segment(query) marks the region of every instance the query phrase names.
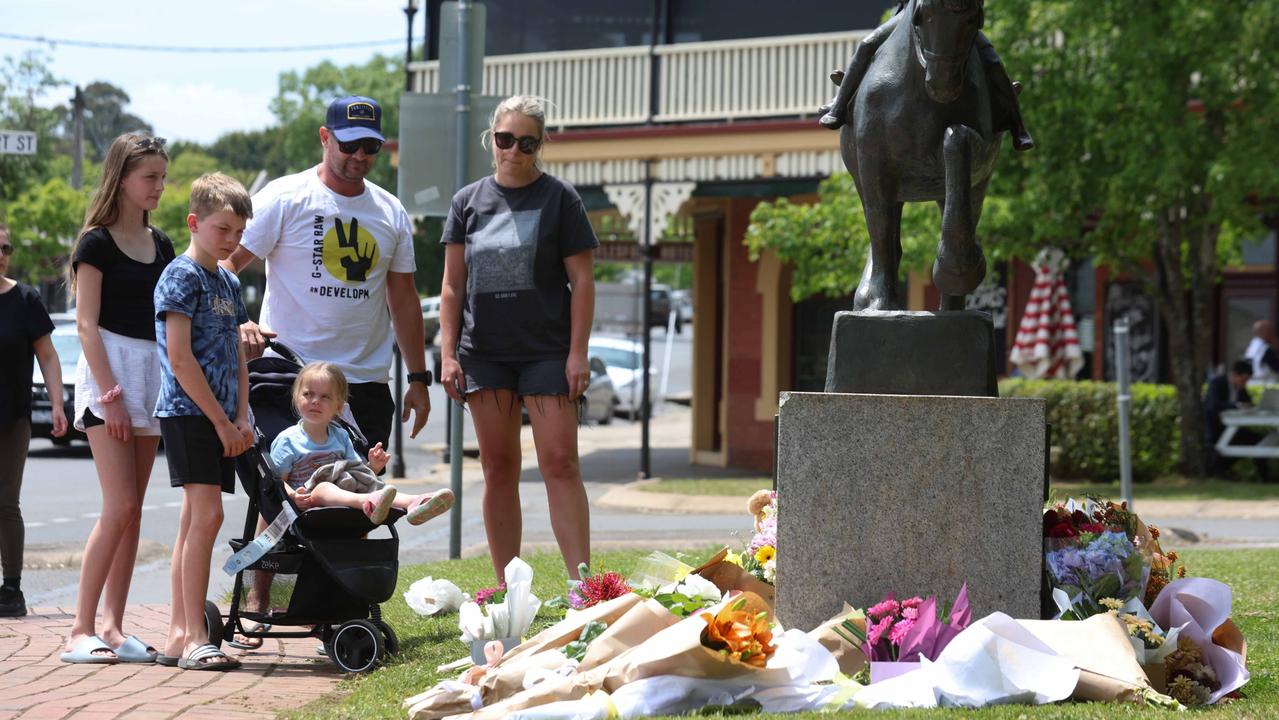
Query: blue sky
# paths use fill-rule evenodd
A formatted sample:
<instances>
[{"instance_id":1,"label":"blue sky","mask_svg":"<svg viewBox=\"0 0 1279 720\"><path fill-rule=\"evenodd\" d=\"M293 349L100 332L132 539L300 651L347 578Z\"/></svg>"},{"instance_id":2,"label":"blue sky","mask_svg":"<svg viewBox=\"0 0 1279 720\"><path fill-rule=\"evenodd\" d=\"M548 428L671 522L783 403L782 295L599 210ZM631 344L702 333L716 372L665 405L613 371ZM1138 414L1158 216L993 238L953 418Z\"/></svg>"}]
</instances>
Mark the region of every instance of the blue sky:
<instances>
[{"instance_id":1,"label":"blue sky","mask_svg":"<svg viewBox=\"0 0 1279 720\"><path fill-rule=\"evenodd\" d=\"M0 3L0 29L7 33L115 43L190 46L297 46L400 38L387 46L274 54L177 54L41 45L0 37L0 56L15 56L34 47L46 52L55 75L77 85L103 80L123 88L132 98L131 112L152 123L157 133L167 138L209 142L228 130L263 128L274 120L267 105L276 92L280 72L303 69L327 59L340 65L363 62L377 52L399 54L404 52L405 0L222 0L196 3L189 0L42 0L22 3L6 0ZM64 102L73 94L70 85L42 101L46 106ZM420 10L414 20L416 42L421 43L423 22Z\"/></svg>"}]
</instances>

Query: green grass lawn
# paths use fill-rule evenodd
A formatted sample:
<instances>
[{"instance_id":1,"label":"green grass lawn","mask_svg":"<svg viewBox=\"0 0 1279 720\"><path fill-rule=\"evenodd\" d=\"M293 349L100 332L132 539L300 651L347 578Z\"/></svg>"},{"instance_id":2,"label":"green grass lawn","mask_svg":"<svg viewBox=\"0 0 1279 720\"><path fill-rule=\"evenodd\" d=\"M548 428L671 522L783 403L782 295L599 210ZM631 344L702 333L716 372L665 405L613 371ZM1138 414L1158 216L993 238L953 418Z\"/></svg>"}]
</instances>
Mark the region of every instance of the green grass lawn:
<instances>
[{"instance_id":1,"label":"green grass lawn","mask_svg":"<svg viewBox=\"0 0 1279 720\"><path fill-rule=\"evenodd\" d=\"M1200 479L1175 476L1149 483L1135 484L1133 488L1134 504L1144 500L1183 500L1187 501L1232 500L1254 501L1279 499L1279 483L1263 483L1224 480L1212 478ZM1079 496L1086 493L1103 496L1109 499L1117 499L1120 494L1119 483L1061 482L1052 482L1051 489L1061 496Z\"/></svg>"},{"instance_id":2,"label":"green grass lawn","mask_svg":"<svg viewBox=\"0 0 1279 720\"><path fill-rule=\"evenodd\" d=\"M681 478L661 479L655 482L638 485L637 489L647 492L705 496L729 496L748 497L759 489L772 489L772 479L767 477L748 477L744 478Z\"/></svg>"},{"instance_id":3,"label":"green grass lawn","mask_svg":"<svg viewBox=\"0 0 1279 720\"><path fill-rule=\"evenodd\" d=\"M458 672L438 673L436 667L469 654L459 639L456 614L435 618L419 617L405 605L401 594L414 581L426 575L450 578L467 593L495 583L487 557L402 567L396 596L384 606L384 615L400 636L403 651L384 667L366 676L345 679L334 694L281 716L287 718L405 718L401 700L426 690L440 680L457 677ZM1279 550L1187 550L1182 554L1191 574L1216 578L1232 586L1234 593L1233 617L1248 641L1250 681L1243 689L1244 699L1195 713L1200 718L1279 718L1279 554ZM1006 706L953 714L947 710L911 711L860 711L845 714L879 718L954 717L985 719L1090 719L1171 717L1166 711L1134 706L1090 703L1036 707ZM534 592L544 600L563 593L566 575L558 554L540 554L526 558L535 571ZM598 553L596 566L627 573L647 551ZM533 633L561 617L545 609L539 616ZM753 717L820 718L830 715L804 713L792 715L757 715ZM682 559L696 566L713 550L708 548L705 555L683 554Z\"/></svg>"},{"instance_id":4,"label":"green grass lawn","mask_svg":"<svg viewBox=\"0 0 1279 720\"><path fill-rule=\"evenodd\" d=\"M1279 499L1279 483L1266 484L1215 479L1195 479L1180 477L1169 477L1154 482L1134 485L1134 503L1144 500L1176 500L1195 501L1218 500L1241 500L1250 501ZM670 478L636 486L639 490L656 493L668 493L699 496L728 496L747 497L757 490L771 488L773 482L767 477L748 478ZM1108 499L1118 499L1120 494L1119 483L1093 483L1073 481L1055 481L1050 488L1059 497L1082 497L1088 494L1098 495Z\"/></svg>"}]
</instances>

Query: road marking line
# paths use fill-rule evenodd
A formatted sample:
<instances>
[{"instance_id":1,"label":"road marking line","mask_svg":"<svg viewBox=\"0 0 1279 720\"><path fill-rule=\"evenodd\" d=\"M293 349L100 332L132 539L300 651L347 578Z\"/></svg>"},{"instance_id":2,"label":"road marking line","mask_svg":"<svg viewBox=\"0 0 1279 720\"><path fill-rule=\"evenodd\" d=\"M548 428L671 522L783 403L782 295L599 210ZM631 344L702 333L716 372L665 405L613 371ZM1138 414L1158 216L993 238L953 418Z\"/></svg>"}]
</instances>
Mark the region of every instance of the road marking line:
<instances>
[{"instance_id":1,"label":"road marking line","mask_svg":"<svg viewBox=\"0 0 1279 720\"><path fill-rule=\"evenodd\" d=\"M102 513L94 512L90 512L88 513L84 513L80 516L85 519L96 519L100 517Z\"/></svg>"},{"instance_id":2,"label":"road marking line","mask_svg":"<svg viewBox=\"0 0 1279 720\"><path fill-rule=\"evenodd\" d=\"M55 518L50 521L51 523L58 524L68 523L73 521L73 518L58 517L60 518Z\"/></svg>"},{"instance_id":3,"label":"road marking line","mask_svg":"<svg viewBox=\"0 0 1279 720\"><path fill-rule=\"evenodd\" d=\"M169 508L180 507L182 503L179 501L170 501L163 504L164 507Z\"/></svg>"},{"instance_id":4,"label":"road marking line","mask_svg":"<svg viewBox=\"0 0 1279 720\"><path fill-rule=\"evenodd\" d=\"M153 505L143 505L141 508L142 511L154 510L159 508L159 506Z\"/></svg>"},{"instance_id":5,"label":"road marking line","mask_svg":"<svg viewBox=\"0 0 1279 720\"><path fill-rule=\"evenodd\" d=\"M47 523L38 521L32 521L30 522L25 522L24 525L27 528L34 528L43 527L47 525Z\"/></svg>"}]
</instances>

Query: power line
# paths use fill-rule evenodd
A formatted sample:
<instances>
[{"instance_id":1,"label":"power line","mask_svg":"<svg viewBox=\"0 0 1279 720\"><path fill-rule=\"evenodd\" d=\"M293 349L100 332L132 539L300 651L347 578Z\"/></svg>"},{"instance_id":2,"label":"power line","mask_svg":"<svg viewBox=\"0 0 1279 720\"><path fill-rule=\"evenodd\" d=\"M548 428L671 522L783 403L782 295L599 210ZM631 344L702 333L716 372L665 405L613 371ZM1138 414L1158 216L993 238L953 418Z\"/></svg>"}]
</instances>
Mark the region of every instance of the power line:
<instances>
[{"instance_id":1,"label":"power line","mask_svg":"<svg viewBox=\"0 0 1279 720\"><path fill-rule=\"evenodd\" d=\"M112 50L169 53L206 53L219 54L280 53L319 51L384 46L403 43L403 38L308 45L284 46L229 46L225 47L203 46L177 46L102 42L0 32L0 39L6 39L44 44Z\"/></svg>"}]
</instances>

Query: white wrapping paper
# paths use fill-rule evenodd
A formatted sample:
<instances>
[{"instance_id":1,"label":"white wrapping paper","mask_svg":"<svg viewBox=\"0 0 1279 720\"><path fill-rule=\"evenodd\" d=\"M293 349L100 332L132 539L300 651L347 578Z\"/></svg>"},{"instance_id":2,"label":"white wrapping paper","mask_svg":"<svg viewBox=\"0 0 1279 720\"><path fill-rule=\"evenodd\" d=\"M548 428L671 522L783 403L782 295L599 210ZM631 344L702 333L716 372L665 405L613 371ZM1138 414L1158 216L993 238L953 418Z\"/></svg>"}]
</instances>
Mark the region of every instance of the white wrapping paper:
<instances>
[{"instance_id":1,"label":"white wrapping paper","mask_svg":"<svg viewBox=\"0 0 1279 720\"><path fill-rule=\"evenodd\" d=\"M528 564L516 557L509 562L504 571L506 594L501 603L489 603L482 608L474 602L464 602L459 609L459 628L462 632L461 640L468 645L476 641L523 637L540 609L541 602L531 591L533 572Z\"/></svg>"},{"instance_id":2,"label":"white wrapping paper","mask_svg":"<svg viewBox=\"0 0 1279 720\"><path fill-rule=\"evenodd\" d=\"M1232 595L1230 587L1216 580L1205 578L1182 578L1174 581L1163 589L1152 605L1150 615L1162 627L1179 627L1182 634L1195 642L1202 649L1204 657L1216 673L1221 687L1209 697L1209 704L1215 703L1228 693L1244 685L1251 677L1245 666L1246 647L1239 638L1239 652L1214 643L1214 634L1229 621L1232 609Z\"/></svg>"},{"instance_id":3,"label":"white wrapping paper","mask_svg":"<svg viewBox=\"0 0 1279 720\"><path fill-rule=\"evenodd\" d=\"M1006 614L995 613L975 622L953 639L934 662L922 661L920 669L870 686L858 693L854 699L856 706L868 708L932 707L940 706L969 707L1012 703L1045 704L1069 698L1076 685L1080 673L1072 661L1060 656Z\"/></svg>"},{"instance_id":4,"label":"white wrapping paper","mask_svg":"<svg viewBox=\"0 0 1279 720\"><path fill-rule=\"evenodd\" d=\"M458 586L446 579L434 579L429 575L412 584L403 595L407 605L420 615L429 616L442 612L446 613L458 610L466 598Z\"/></svg>"}]
</instances>

